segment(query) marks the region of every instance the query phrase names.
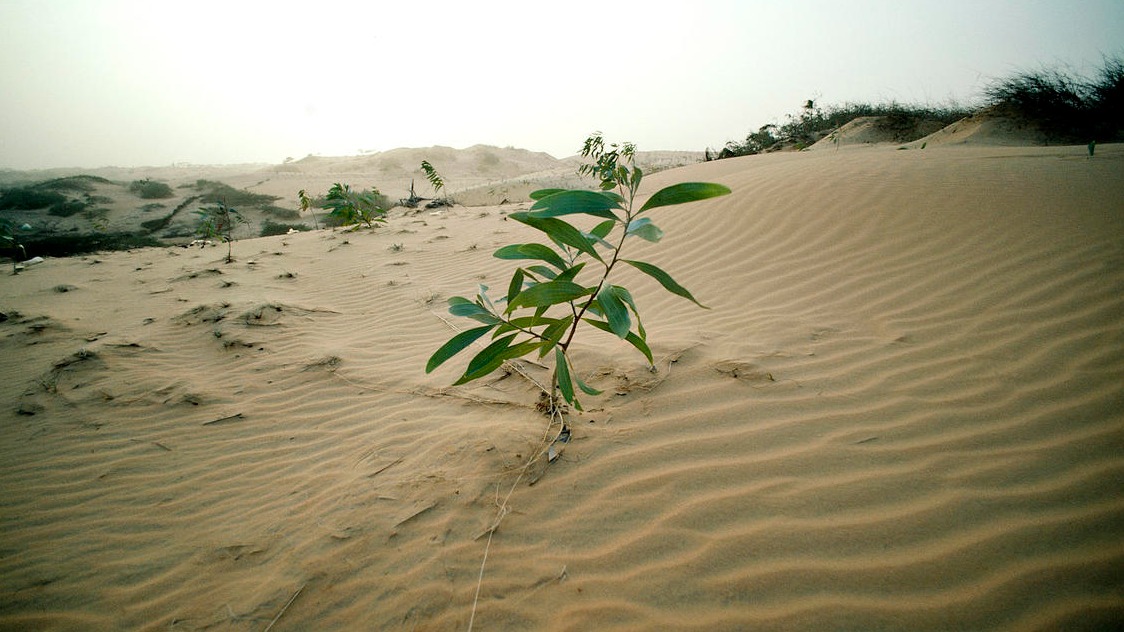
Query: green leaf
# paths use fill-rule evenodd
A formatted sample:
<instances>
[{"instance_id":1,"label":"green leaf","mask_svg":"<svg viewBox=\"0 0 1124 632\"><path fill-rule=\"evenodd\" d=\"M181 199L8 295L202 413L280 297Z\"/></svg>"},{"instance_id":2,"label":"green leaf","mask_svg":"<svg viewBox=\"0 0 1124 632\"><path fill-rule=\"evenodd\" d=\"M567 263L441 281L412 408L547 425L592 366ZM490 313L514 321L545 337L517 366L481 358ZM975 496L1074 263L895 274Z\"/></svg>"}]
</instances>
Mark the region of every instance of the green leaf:
<instances>
[{"instance_id":1,"label":"green leaf","mask_svg":"<svg viewBox=\"0 0 1124 632\"><path fill-rule=\"evenodd\" d=\"M638 336L634 333L630 332L624 339L631 344L643 354L647 358L650 365L654 363L652 353L645 340ZM609 333L613 333L608 322L601 321L583 317L583 321L597 328Z\"/></svg>"},{"instance_id":2,"label":"green leaf","mask_svg":"<svg viewBox=\"0 0 1124 632\"><path fill-rule=\"evenodd\" d=\"M542 331L541 335L544 339L540 350L539 357L543 357L560 342L562 337L573 323L574 317L572 314L562 319L557 320Z\"/></svg>"},{"instance_id":3,"label":"green leaf","mask_svg":"<svg viewBox=\"0 0 1124 632\"><path fill-rule=\"evenodd\" d=\"M660 241L664 234L649 218L640 218L630 221L627 231L627 234L636 236L653 243Z\"/></svg>"},{"instance_id":4,"label":"green leaf","mask_svg":"<svg viewBox=\"0 0 1124 632\"><path fill-rule=\"evenodd\" d=\"M587 295L591 292L586 288L570 281L560 281L556 280L543 283L535 284L519 293L508 305L508 313L519 307L529 306L534 307L540 307L569 302Z\"/></svg>"},{"instance_id":5,"label":"green leaf","mask_svg":"<svg viewBox=\"0 0 1124 632\"><path fill-rule=\"evenodd\" d=\"M495 313L497 311L495 306L488 295L489 287L483 284L478 284L478 290L477 301L480 305L485 306L491 313Z\"/></svg>"},{"instance_id":6,"label":"green leaf","mask_svg":"<svg viewBox=\"0 0 1124 632\"><path fill-rule=\"evenodd\" d=\"M555 280L562 281L573 281L581 270L585 267L586 263L582 262L564 270L555 277Z\"/></svg>"},{"instance_id":7,"label":"green leaf","mask_svg":"<svg viewBox=\"0 0 1124 632\"><path fill-rule=\"evenodd\" d=\"M575 373L573 376L574 380L582 391L589 395L594 396L602 394L603 390L596 389L588 385L578 377Z\"/></svg>"},{"instance_id":8,"label":"green leaf","mask_svg":"<svg viewBox=\"0 0 1124 632\"><path fill-rule=\"evenodd\" d=\"M630 190L635 193L639 188L640 184L642 180L643 174L642 170L638 167L634 167L632 171L632 175L629 184Z\"/></svg>"},{"instance_id":9,"label":"green leaf","mask_svg":"<svg viewBox=\"0 0 1124 632\"><path fill-rule=\"evenodd\" d=\"M523 316L525 317L512 318L507 322L516 327L529 330L535 327L554 325L563 320L572 320L572 316L569 316L565 319L549 318L545 318L533 316Z\"/></svg>"},{"instance_id":10,"label":"green leaf","mask_svg":"<svg viewBox=\"0 0 1124 632\"><path fill-rule=\"evenodd\" d=\"M539 200L550 195L561 192L566 191L566 189L556 188L549 188L534 191L528 196L533 200Z\"/></svg>"},{"instance_id":11,"label":"green leaf","mask_svg":"<svg viewBox=\"0 0 1124 632\"><path fill-rule=\"evenodd\" d=\"M633 314L636 318L637 322L637 333L641 339L646 339L646 333L640 317L639 311L631 294L627 289L621 286L613 286L613 292L625 303L630 307Z\"/></svg>"},{"instance_id":12,"label":"green leaf","mask_svg":"<svg viewBox=\"0 0 1124 632\"><path fill-rule=\"evenodd\" d=\"M541 244L531 243L529 244L515 244L502 247L493 253L494 257L507 260L528 259L545 261L563 271L567 266L565 260L551 248Z\"/></svg>"},{"instance_id":13,"label":"green leaf","mask_svg":"<svg viewBox=\"0 0 1124 632\"><path fill-rule=\"evenodd\" d=\"M586 214L607 219L618 219L612 210L621 208L619 202L612 196L598 192L582 190L566 190L549 195L540 199L532 206L530 215L540 218L546 218L574 214Z\"/></svg>"},{"instance_id":14,"label":"green leaf","mask_svg":"<svg viewBox=\"0 0 1124 632\"><path fill-rule=\"evenodd\" d=\"M617 220L607 220L600 223L591 230L589 233L601 239L605 239L617 223Z\"/></svg>"},{"instance_id":15,"label":"green leaf","mask_svg":"<svg viewBox=\"0 0 1124 632\"><path fill-rule=\"evenodd\" d=\"M571 378L567 359L562 349L556 347L555 349L557 382L564 399L569 403L575 406L576 409L581 410L580 406L576 401Z\"/></svg>"},{"instance_id":16,"label":"green leaf","mask_svg":"<svg viewBox=\"0 0 1124 632\"><path fill-rule=\"evenodd\" d=\"M537 342L525 342L515 345L511 344L518 334L512 334L494 341L471 360L464 374L454 385L460 385L488 375L501 366L506 360L522 356L538 348L541 343Z\"/></svg>"},{"instance_id":17,"label":"green leaf","mask_svg":"<svg viewBox=\"0 0 1124 632\"><path fill-rule=\"evenodd\" d=\"M498 324L501 320L479 304L471 302L462 297L453 297L448 300L450 314L456 316L470 318L488 324Z\"/></svg>"},{"instance_id":18,"label":"green leaf","mask_svg":"<svg viewBox=\"0 0 1124 632\"><path fill-rule=\"evenodd\" d=\"M613 333L624 340L632 327L628 311L624 304L613 291L613 286L606 284L597 295L597 299Z\"/></svg>"},{"instance_id":19,"label":"green leaf","mask_svg":"<svg viewBox=\"0 0 1124 632\"><path fill-rule=\"evenodd\" d=\"M464 331L456 335L439 348L429 359L426 366L426 373L429 373L449 359L489 332L495 326L490 325Z\"/></svg>"},{"instance_id":20,"label":"green leaf","mask_svg":"<svg viewBox=\"0 0 1124 632\"><path fill-rule=\"evenodd\" d=\"M641 208L639 213L662 206L675 205L726 195L731 192L729 188L719 184L711 183L699 183L689 182L676 184L662 189L651 196Z\"/></svg>"},{"instance_id":21,"label":"green leaf","mask_svg":"<svg viewBox=\"0 0 1124 632\"><path fill-rule=\"evenodd\" d=\"M537 265L526 267L526 272L534 275L538 275L548 279L553 279L558 275L555 271L545 266Z\"/></svg>"},{"instance_id":22,"label":"green leaf","mask_svg":"<svg viewBox=\"0 0 1124 632\"><path fill-rule=\"evenodd\" d=\"M582 252L589 254L598 260L603 261L596 251L593 244L584 236L582 232L567 222L554 218L544 218L536 217L524 212L509 214L510 218L537 229L545 233L557 242L573 247Z\"/></svg>"},{"instance_id":23,"label":"green leaf","mask_svg":"<svg viewBox=\"0 0 1124 632\"><path fill-rule=\"evenodd\" d=\"M507 300L509 304L522 289L524 280L524 273L522 268L517 268L510 281L507 293Z\"/></svg>"},{"instance_id":24,"label":"green leaf","mask_svg":"<svg viewBox=\"0 0 1124 632\"><path fill-rule=\"evenodd\" d=\"M622 261L634 267L657 280L665 289L675 294L690 300L704 309L709 309L700 303L693 297L689 291L680 285L669 275L661 269L654 265L644 262L622 259Z\"/></svg>"}]
</instances>

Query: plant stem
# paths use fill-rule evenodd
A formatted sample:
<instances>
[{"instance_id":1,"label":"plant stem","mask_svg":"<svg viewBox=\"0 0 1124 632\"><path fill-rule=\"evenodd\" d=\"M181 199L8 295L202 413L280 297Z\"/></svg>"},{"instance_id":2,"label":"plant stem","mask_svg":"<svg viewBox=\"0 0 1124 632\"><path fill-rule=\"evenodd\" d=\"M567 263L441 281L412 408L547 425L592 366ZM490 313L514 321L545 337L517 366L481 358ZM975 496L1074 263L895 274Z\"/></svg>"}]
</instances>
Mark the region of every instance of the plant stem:
<instances>
[{"instance_id":1,"label":"plant stem","mask_svg":"<svg viewBox=\"0 0 1124 632\"><path fill-rule=\"evenodd\" d=\"M566 340L558 345L565 356L575 335L582 317L600 292L615 265L619 259L620 252L623 248L624 242L628 235L628 227L631 222L633 201L633 197L630 193L629 200L620 240L614 249L612 258L606 266L605 271L590 299L577 312ZM556 372L555 368L555 381L557 381Z\"/></svg>"}]
</instances>

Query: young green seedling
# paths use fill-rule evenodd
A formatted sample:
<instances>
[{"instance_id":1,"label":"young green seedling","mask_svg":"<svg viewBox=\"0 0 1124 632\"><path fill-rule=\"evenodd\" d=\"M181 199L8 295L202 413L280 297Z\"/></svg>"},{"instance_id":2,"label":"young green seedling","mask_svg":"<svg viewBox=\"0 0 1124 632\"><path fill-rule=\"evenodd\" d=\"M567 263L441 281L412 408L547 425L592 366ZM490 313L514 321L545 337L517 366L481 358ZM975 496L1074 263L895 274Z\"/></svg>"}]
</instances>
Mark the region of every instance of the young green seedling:
<instances>
[{"instance_id":1,"label":"young green seedling","mask_svg":"<svg viewBox=\"0 0 1124 632\"><path fill-rule=\"evenodd\" d=\"M12 222L4 218L0 218L0 247L17 251L26 259L27 255L24 247L18 239L15 226ZM13 275L18 274L19 270L19 259L13 251L12 261L13 263Z\"/></svg>"},{"instance_id":2,"label":"young green seedling","mask_svg":"<svg viewBox=\"0 0 1124 632\"><path fill-rule=\"evenodd\" d=\"M370 191L353 191L349 185L336 182L328 191L328 195L324 197L324 204L322 208L330 209L328 216L333 217L341 226L349 226L353 225L358 229L361 222L369 228L374 228L374 222L386 224L387 220L387 209L382 208L379 203L379 190L372 187Z\"/></svg>"},{"instance_id":3,"label":"young green seedling","mask_svg":"<svg viewBox=\"0 0 1124 632\"><path fill-rule=\"evenodd\" d=\"M303 189L298 192L298 198L300 206L300 213L311 211L313 204L311 199L309 198L304 189ZM318 230L319 228L315 213L311 213L314 223L314 227Z\"/></svg>"},{"instance_id":4,"label":"young green seedling","mask_svg":"<svg viewBox=\"0 0 1124 632\"><path fill-rule=\"evenodd\" d=\"M219 202L212 206L202 208L195 213L199 216L199 223L195 232L205 239L220 239L228 244L228 254L225 261L229 263L233 262L232 251L232 244L234 240L233 231L238 224L244 224L248 223L236 209L228 206L223 202Z\"/></svg>"},{"instance_id":5,"label":"young green seedling","mask_svg":"<svg viewBox=\"0 0 1124 632\"><path fill-rule=\"evenodd\" d=\"M650 276L668 291L702 306L696 298L662 269L650 263L624 258L623 252L631 237L658 243L664 234L644 213L655 208L702 200L731 193L728 188L720 184L685 182L655 191L639 209L635 204L644 173L634 163L635 146L629 143L606 147L599 132L586 139L581 155L594 161L579 168L580 174L593 176L600 182L599 191L547 189L530 194L535 202L528 211L512 213L508 217L542 233L548 243L522 243L503 246L493 254L500 259L530 262L515 269L504 293L494 299L482 285L474 300L458 296L448 299L450 313L476 321L479 325L453 336L431 356L425 369L428 373L487 335L491 341L470 360L457 385L483 378L502 366L506 361L534 353L540 358L553 354L554 364L547 410L556 413L565 402L580 410L576 389L593 396L601 392L586 384L574 369L569 351L582 324L613 334L632 345L652 364L653 358L638 308L631 291L612 282L613 273L623 264ZM583 215L600 221L586 230L566 220Z\"/></svg>"},{"instance_id":6,"label":"young green seedling","mask_svg":"<svg viewBox=\"0 0 1124 632\"><path fill-rule=\"evenodd\" d=\"M335 183L325 196L322 208L330 209L329 216L335 219L340 225L347 226L353 225L358 228L360 222L365 223L369 228L373 228L375 222L386 223L386 210L382 208L379 202L380 193L375 187L368 191L352 191L349 185L345 184Z\"/></svg>"},{"instance_id":7,"label":"young green seedling","mask_svg":"<svg viewBox=\"0 0 1124 632\"><path fill-rule=\"evenodd\" d=\"M421 164L421 168L434 190L437 199L430 203L427 207L446 206L451 206L452 204L447 195L441 198L441 191L446 187L443 179L432 165L424 159ZM411 185L411 196L413 190Z\"/></svg>"}]
</instances>

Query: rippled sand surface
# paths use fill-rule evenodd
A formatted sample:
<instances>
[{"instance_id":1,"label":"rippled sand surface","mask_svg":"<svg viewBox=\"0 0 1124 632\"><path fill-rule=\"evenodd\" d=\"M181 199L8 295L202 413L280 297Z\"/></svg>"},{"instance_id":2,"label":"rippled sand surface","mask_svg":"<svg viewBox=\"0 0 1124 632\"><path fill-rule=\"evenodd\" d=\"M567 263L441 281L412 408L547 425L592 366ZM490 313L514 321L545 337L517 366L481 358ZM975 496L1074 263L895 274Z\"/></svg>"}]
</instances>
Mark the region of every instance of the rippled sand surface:
<instances>
[{"instance_id":1,"label":"rippled sand surface","mask_svg":"<svg viewBox=\"0 0 1124 632\"><path fill-rule=\"evenodd\" d=\"M1084 147L946 147L901 151L885 147L747 157L662 172L646 178L647 190L682 180L716 181L735 190L727 197L650 213L668 236L632 254L663 266L711 310L667 294L646 277L623 275L641 307L657 363L654 374L631 348L592 330L576 348L575 365L604 395L589 398L562 458L516 485L490 547L477 601L487 530L522 467L541 445L547 422L534 408L536 388L518 374L449 389L463 363L424 374L425 359L450 335L444 299L506 284L511 265L490 256L498 246L535 237L504 215L527 204L393 215L375 232L317 232L236 242L231 265L222 249L150 250L50 260L0 283L0 629L455 630L486 630L1109 630L1124 618L1124 147L1109 145L1088 159Z\"/></svg>"}]
</instances>

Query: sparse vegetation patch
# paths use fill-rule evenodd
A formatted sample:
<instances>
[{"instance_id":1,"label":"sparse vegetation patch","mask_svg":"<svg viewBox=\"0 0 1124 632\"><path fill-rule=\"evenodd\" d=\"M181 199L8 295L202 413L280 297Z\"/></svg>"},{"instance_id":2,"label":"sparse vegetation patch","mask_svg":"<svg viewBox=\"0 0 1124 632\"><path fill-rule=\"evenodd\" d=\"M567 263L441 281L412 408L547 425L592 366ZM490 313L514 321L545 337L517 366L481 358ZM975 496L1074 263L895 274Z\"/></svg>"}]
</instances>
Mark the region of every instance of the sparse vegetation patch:
<instances>
[{"instance_id":1,"label":"sparse vegetation patch","mask_svg":"<svg viewBox=\"0 0 1124 632\"><path fill-rule=\"evenodd\" d=\"M132 193L143 199L164 199L173 197L174 193L172 189L168 184L146 178L142 180L136 180L130 183L128 190Z\"/></svg>"},{"instance_id":2,"label":"sparse vegetation patch","mask_svg":"<svg viewBox=\"0 0 1124 632\"><path fill-rule=\"evenodd\" d=\"M220 203L246 207L260 207L281 199L279 196L255 193L241 189L236 189L222 182L198 179L193 187L201 192L200 200L206 204Z\"/></svg>"},{"instance_id":3,"label":"sparse vegetation patch","mask_svg":"<svg viewBox=\"0 0 1124 632\"><path fill-rule=\"evenodd\" d=\"M374 187L369 191L355 191L347 184L335 183L324 198L322 208L329 209L328 224L336 226L354 226L358 227L360 223L366 224L368 228L373 228L375 223L386 223L386 210L389 206L389 200Z\"/></svg>"},{"instance_id":4,"label":"sparse vegetation patch","mask_svg":"<svg viewBox=\"0 0 1124 632\"><path fill-rule=\"evenodd\" d=\"M780 125L768 124L751 133L742 141L730 141L715 157L708 153L708 157L724 158L756 154L783 149L803 149L828 136L840 127L860 117L881 117L877 125L896 142L908 142L922 137L933 131L961 119L970 114L970 109L957 106L940 107L904 104L893 102L885 104L851 103L823 108L813 100L807 100L798 115L789 115L786 122Z\"/></svg>"},{"instance_id":5,"label":"sparse vegetation patch","mask_svg":"<svg viewBox=\"0 0 1124 632\"><path fill-rule=\"evenodd\" d=\"M225 260L228 264L234 261L232 254L232 244L234 240L234 231L237 225L248 223L237 210L221 201L211 206L202 208L196 212L199 217L199 222L195 232L204 239L220 239L228 244L228 253Z\"/></svg>"},{"instance_id":6,"label":"sparse vegetation patch","mask_svg":"<svg viewBox=\"0 0 1124 632\"><path fill-rule=\"evenodd\" d=\"M994 82L984 90L989 105L994 112L1034 126L1053 141L1084 143L1092 141L1107 142L1124 140L1124 121L1119 113L1124 112L1124 59L1117 57L1105 59L1097 75L1091 78L1073 74L1056 68L1044 68L1040 70L1023 72Z\"/></svg>"}]
</instances>

